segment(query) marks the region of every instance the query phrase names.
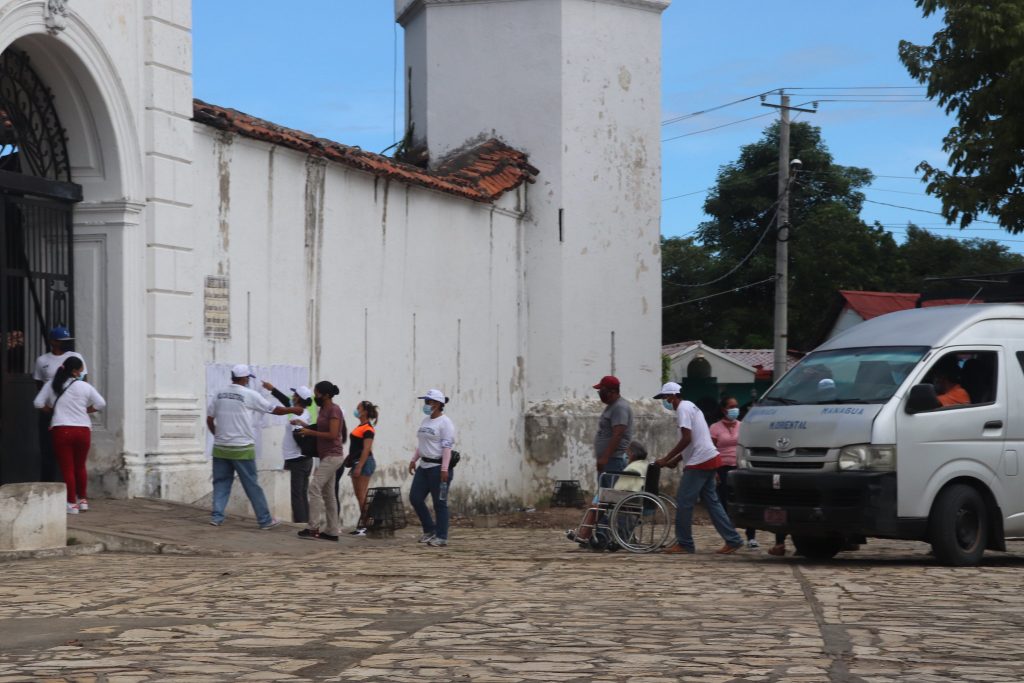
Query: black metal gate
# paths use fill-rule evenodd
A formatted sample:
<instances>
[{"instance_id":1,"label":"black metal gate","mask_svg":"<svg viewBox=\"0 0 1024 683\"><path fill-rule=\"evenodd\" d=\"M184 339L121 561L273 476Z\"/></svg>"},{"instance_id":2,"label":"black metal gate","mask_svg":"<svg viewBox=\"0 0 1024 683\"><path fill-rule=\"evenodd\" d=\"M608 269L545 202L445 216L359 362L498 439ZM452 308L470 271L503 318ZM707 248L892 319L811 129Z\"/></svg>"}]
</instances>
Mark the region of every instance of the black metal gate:
<instances>
[{"instance_id":1,"label":"black metal gate","mask_svg":"<svg viewBox=\"0 0 1024 683\"><path fill-rule=\"evenodd\" d=\"M37 412L32 405L37 389L33 374L36 358L47 350L48 330L57 325L73 326L73 299L72 204L82 199L81 187L72 183L66 138L55 108L52 93L38 77L25 53L12 48L0 53L0 483L40 480L41 467Z\"/></svg>"},{"instance_id":2,"label":"black metal gate","mask_svg":"<svg viewBox=\"0 0 1024 683\"><path fill-rule=\"evenodd\" d=\"M36 358L47 348L47 332L53 325L65 325L73 329L72 204L57 200L4 194L0 194L0 335L3 344L0 359L0 483L39 480L40 472L37 414L32 403L38 389L33 374Z\"/></svg>"}]
</instances>

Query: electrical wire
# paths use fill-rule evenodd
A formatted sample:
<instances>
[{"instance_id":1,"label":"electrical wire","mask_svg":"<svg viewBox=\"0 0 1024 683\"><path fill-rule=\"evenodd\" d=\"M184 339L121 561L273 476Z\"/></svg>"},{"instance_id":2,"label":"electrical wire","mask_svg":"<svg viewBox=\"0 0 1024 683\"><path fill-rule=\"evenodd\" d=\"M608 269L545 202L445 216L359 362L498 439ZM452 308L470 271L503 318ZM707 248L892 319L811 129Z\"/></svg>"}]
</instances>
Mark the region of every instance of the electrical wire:
<instances>
[{"instance_id":1,"label":"electrical wire","mask_svg":"<svg viewBox=\"0 0 1024 683\"><path fill-rule=\"evenodd\" d=\"M675 136L661 140L662 144L663 143L712 131L749 121L775 115L775 112L770 112L743 119L738 120L712 127Z\"/></svg>"},{"instance_id":2,"label":"electrical wire","mask_svg":"<svg viewBox=\"0 0 1024 683\"><path fill-rule=\"evenodd\" d=\"M670 125L682 121L701 115L716 111L761 97L763 97L777 91L775 90L770 90L763 93L760 93L739 99L730 102L687 114L681 115L667 119L661 122L662 126Z\"/></svg>"},{"instance_id":3,"label":"electrical wire","mask_svg":"<svg viewBox=\"0 0 1024 683\"><path fill-rule=\"evenodd\" d=\"M939 212L911 207L876 201L868 199L863 199L864 202L896 208L945 217L941 212ZM997 221L993 221L975 218L973 222L983 223L996 225L1000 225Z\"/></svg>"},{"instance_id":4,"label":"electrical wire","mask_svg":"<svg viewBox=\"0 0 1024 683\"><path fill-rule=\"evenodd\" d=\"M708 295L671 304L662 307L662 310L670 309L675 307L702 301L726 294L738 292L746 289L777 280L776 276L772 276L763 280L757 282L751 283L727 290Z\"/></svg>"},{"instance_id":5,"label":"electrical wire","mask_svg":"<svg viewBox=\"0 0 1024 683\"><path fill-rule=\"evenodd\" d=\"M673 196L662 199L662 202L665 202L673 200L691 196L700 194L704 194L715 188L709 187L703 189Z\"/></svg>"}]
</instances>

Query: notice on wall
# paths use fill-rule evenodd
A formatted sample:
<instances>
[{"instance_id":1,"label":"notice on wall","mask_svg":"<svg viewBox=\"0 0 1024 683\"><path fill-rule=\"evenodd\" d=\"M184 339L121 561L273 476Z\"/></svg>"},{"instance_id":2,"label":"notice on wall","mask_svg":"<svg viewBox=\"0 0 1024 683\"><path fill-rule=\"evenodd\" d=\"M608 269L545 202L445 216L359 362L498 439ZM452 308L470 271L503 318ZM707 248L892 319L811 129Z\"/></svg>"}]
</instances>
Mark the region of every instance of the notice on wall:
<instances>
[{"instance_id":1,"label":"notice on wall","mask_svg":"<svg viewBox=\"0 0 1024 683\"><path fill-rule=\"evenodd\" d=\"M221 276L207 276L205 280L204 299L204 334L207 339L218 340L230 340L230 310L229 281L227 277Z\"/></svg>"}]
</instances>

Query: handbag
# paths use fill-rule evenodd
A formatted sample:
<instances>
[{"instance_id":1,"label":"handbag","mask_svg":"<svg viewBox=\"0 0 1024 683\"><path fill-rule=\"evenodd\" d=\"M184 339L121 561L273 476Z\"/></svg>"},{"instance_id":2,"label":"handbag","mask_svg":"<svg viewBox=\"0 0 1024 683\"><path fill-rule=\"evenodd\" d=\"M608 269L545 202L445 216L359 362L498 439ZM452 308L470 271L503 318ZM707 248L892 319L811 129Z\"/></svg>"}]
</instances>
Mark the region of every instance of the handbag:
<instances>
[{"instance_id":1,"label":"handbag","mask_svg":"<svg viewBox=\"0 0 1024 683\"><path fill-rule=\"evenodd\" d=\"M292 435L303 456L308 457L317 457L317 443L315 437L300 434L300 430L293 430Z\"/></svg>"}]
</instances>

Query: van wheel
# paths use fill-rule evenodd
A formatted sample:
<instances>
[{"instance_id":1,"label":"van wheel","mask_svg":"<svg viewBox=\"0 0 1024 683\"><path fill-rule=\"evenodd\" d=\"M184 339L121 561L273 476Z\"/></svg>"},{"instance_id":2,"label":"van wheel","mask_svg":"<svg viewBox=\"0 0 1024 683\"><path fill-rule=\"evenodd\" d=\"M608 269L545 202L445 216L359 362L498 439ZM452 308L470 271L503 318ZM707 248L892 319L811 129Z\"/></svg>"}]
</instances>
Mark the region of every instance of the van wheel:
<instances>
[{"instance_id":1,"label":"van wheel","mask_svg":"<svg viewBox=\"0 0 1024 683\"><path fill-rule=\"evenodd\" d=\"M930 521L929 535L935 557L943 564L953 566L973 566L979 563L987 545L988 527L988 510L982 497L973 487L962 484L955 484L942 491L933 505Z\"/></svg>"},{"instance_id":2,"label":"van wheel","mask_svg":"<svg viewBox=\"0 0 1024 683\"><path fill-rule=\"evenodd\" d=\"M843 549L845 542L842 537L809 537L793 536L792 540L796 548L797 554L812 560L827 560L832 558Z\"/></svg>"}]
</instances>

